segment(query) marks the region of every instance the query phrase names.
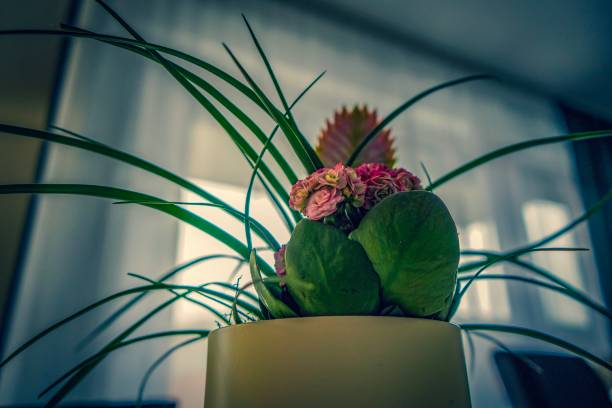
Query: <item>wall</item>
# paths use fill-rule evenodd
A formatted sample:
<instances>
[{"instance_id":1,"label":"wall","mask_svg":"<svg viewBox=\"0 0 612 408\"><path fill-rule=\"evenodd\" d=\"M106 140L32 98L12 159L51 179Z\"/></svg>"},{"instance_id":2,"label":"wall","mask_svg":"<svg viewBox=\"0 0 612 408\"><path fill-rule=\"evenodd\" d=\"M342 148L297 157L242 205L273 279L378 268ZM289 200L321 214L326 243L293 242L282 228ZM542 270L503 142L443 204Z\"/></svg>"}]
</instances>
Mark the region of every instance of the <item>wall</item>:
<instances>
[{"instance_id":1,"label":"wall","mask_svg":"<svg viewBox=\"0 0 612 408\"><path fill-rule=\"evenodd\" d=\"M46 125L55 82L62 41L59 37L49 37L1 36L0 41L0 53L3 57L0 66L0 123L43 129ZM0 318L3 327L9 292L15 281L14 273L19 257L20 244L26 223L30 198L26 196L6 196L0 198ZM68 12L70 1L66 0L39 1L35 0L10 0L2 2L0 16L0 30L23 28L56 28ZM30 183L34 181L41 145L41 141L0 133L0 184L13 183Z\"/></svg>"}]
</instances>

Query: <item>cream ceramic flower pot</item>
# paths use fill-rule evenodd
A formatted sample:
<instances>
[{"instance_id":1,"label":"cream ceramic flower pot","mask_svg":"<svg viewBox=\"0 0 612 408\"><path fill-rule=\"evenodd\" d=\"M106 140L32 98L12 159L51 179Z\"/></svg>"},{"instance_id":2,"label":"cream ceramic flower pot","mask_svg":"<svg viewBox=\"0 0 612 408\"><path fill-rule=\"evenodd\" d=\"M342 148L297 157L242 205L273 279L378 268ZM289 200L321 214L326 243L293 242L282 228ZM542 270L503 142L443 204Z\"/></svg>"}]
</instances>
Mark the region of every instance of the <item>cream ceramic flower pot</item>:
<instances>
[{"instance_id":1,"label":"cream ceramic flower pot","mask_svg":"<svg viewBox=\"0 0 612 408\"><path fill-rule=\"evenodd\" d=\"M365 316L337 316L284 319L257 322L228 327L214 331L209 338L205 408L288 407L335 407L470 407L470 399L464 358L459 328L449 323L431 320L395 317Z\"/></svg>"}]
</instances>

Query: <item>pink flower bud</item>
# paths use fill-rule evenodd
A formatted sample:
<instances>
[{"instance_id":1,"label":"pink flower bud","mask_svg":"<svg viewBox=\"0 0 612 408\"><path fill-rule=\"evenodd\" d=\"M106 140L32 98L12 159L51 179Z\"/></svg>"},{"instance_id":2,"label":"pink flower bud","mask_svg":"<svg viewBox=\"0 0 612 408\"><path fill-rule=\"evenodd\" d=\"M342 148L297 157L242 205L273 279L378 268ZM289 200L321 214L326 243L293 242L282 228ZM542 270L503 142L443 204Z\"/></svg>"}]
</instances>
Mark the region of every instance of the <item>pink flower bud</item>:
<instances>
[{"instance_id":1,"label":"pink flower bud","mask_svg":"<svg viewBox=\"0 0 612 408\"><path fill-rule=\"evenodd\" d=\"M283 277L286 273L285 258L284 259L286 249L286 245L282 245L279 250L274 253L274 264L276 273L279 277Z\"/></svg>"},{"instance_id":2,"label":"pink flower bud","mask_svg":"<svg viewBox=\"0 0 612 408\"><path fill-rule=\"evenodd\" d=\"M304 214L309 218L313 220L320 220L326 216L334 214L336 211L338 204L344 200L344 197L340 190L328 186L324 186L312 193L308 200L308 201L304 210Z\"/></svg>"}]
</instances>

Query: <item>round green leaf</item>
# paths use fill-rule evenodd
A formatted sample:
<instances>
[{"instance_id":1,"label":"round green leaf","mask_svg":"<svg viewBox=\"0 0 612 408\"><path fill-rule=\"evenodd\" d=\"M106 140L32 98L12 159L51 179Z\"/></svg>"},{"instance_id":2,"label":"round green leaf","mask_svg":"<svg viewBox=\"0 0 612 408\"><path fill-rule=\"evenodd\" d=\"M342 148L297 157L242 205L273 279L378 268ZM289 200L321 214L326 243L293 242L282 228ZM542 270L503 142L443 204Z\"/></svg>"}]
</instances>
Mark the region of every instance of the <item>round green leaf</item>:
<instances>
[{"instance_id":1,"label":"round green leaf","mask_svg":"<svg viewBox=\"0 0 612 408\"><path fill-rule=\"evenodd\" d=\"M457 270L459 259L459 245L456 227L448 210L440 198L432 193L424 191L413 191L399 193L388 197L368 212L350 238L360 243L365 250L374 268L381 280L383 305L398 305L406 314L416 316L430 316L447 309L450 303L456 283Z\"/></svg>"},{"instance_id":2,"label":"round green leaf","mask_svg":"<svg viewBox=\"0 0 612 408\"><path fill-rule=\"evenodd\" d=\"M289 292L300 309L300 315L307 316L334 315L352 315L373 314L377 312L379 307L379 279L362 247L356 242L348 239L346 235L336 228L314 221L303 219L297 225L287 246L285 255L286 271L285 279Z\"/></svg>"}]
</instances>

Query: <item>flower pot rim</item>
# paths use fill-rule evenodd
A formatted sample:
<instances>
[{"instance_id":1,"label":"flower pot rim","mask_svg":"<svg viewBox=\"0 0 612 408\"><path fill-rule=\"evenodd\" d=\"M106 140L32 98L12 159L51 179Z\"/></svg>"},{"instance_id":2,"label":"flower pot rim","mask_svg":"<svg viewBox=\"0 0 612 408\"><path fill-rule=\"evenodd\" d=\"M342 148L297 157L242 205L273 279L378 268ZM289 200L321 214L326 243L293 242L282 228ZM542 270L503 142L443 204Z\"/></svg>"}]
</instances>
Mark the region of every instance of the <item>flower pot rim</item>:
<instances>
[{"instance_id":1,"label":"flower pot rim","mask_svg":"<svg viewBox=\"0 0 612 408\"><path fill-rule=\"evenodd\" d=\"M437 325L441 327L449 327L455 329L460 330L460 326L454 323L440 320L430 319L417 317L395 316L367 315L332 315L328 316L314 316L298 317L264 320L250 321L217 328L210 332L209 337L221 331L228 329L273 323L278 325L282 322L323 320L335 319L362 320L369 320L373 319L380 320L396 320L430 322L425 324Z\"/></svg>"}]
</instances>

